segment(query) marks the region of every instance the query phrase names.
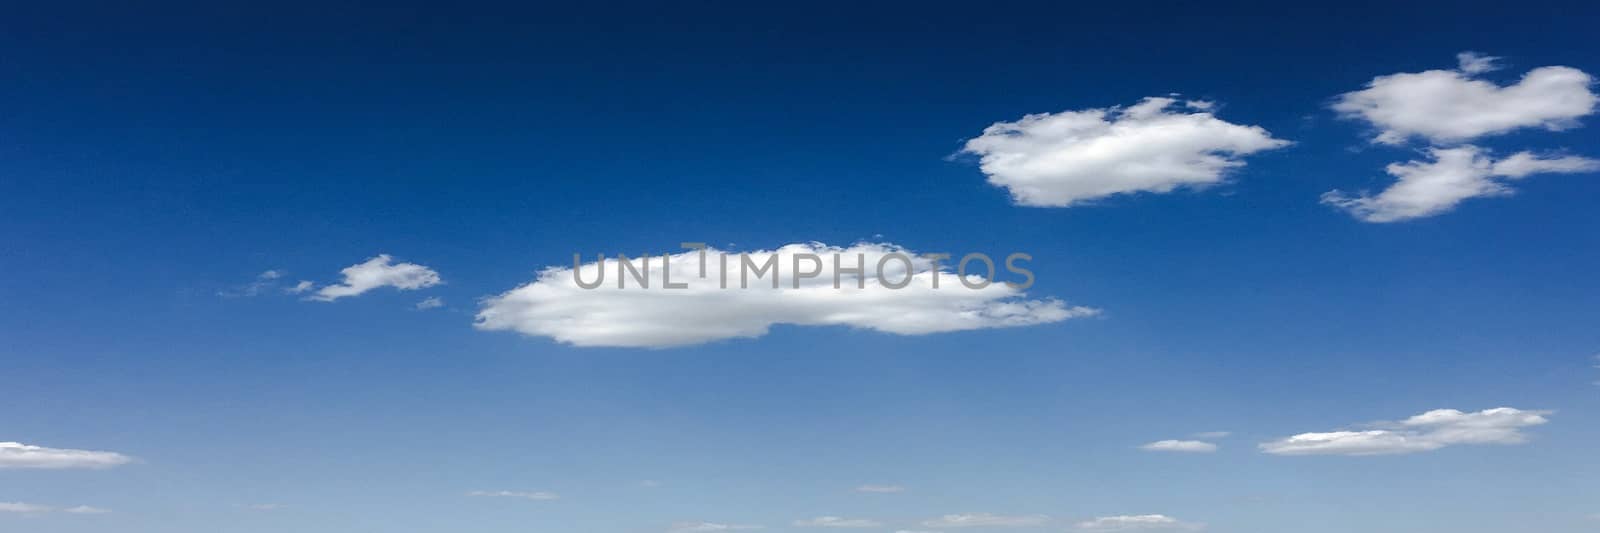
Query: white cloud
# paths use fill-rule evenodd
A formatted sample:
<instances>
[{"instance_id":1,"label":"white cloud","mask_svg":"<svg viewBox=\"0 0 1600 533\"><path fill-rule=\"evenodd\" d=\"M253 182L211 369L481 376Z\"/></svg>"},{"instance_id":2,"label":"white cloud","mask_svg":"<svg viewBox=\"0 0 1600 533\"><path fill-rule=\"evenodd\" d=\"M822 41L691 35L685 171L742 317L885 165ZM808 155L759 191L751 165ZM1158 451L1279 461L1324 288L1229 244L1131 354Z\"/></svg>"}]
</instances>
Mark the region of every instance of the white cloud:
<instances>
[{"instance_id":1,"label":"white cloud","mask_svg":"<svg viewBox=\"0 0 1600 533\"><path fill-rule=\"evenodd\" d=\"M667 532L672 533L693 533L748 530L755 530L764 529L764 527L759 525L747 525L729 524L709 522L679 522L671 525Z\"/></svg>"},{"instance_id":2,"label":"white cloud","mask_svg":"<svg viewBox=\"0 0 1600 533\"><path fill-rule=\"evenodd\" d=\"M1218 449L1217 445L1208 442L1189 440L1163 440L1142 445L1140 448L1147 451L1168 452L1203 453L1207 453L1214 452Z\"/></svg>"},{"instance_id":3,"label":"white cloud","mask_svg":"<svg viewBox=\"0 0 1600 533\"><path fill-rule=\"evenodd\" d=\"M473 491L468 493L468 496L481 497L502 497L544 501L560 499L558 493L541 491L537 492L497 491Z\"/></svg>"},{"instance_id":4,"label":"white cloud","mask_svg":"<svg viewBox=\"0 0 1600 533\"><path fill-rule=\"evenodd\" d=\"M314 286L313 282L306 280L302 280L293 286L285 288L284 291L291 294L301 294L310 291Z\"/></svg>"},{"instance_id":5,"label":"white cloud","mask_svg":"<svg viewBox=\"0 0 1600 533\"><path fill-rule=\"evenodd\" d=\"M962 514L949 514L925 521L921 524L926 527L945 528L974 527L1026 527L1043 525L1049 521L1049 517L1045 515L1023 515L1015 516L997 515L989 513L966 513Z\"/></svg>"},{"instance_id":6,"label":"white cloud","mask_svg":"<svg viewBox=\"0 0 1600 533\"><path fill-rule=\"evenodd\" d=\"M1599 99L1591 90L1592 76L1571 67L1552 66L1533 69L1514 85L1502 86L1474 77L1495 68L1495 58L1464 51L1458 58L1458 70L1431 70L1418 73L1398 73L1374 78L1365 89L1340 95L1332 108L1343 116L1366 121L1379 131L1374 142L1399 145L1412 137L1420 137L1435 143L1458 143L1482 136L1504 133L1525 128L1540 128L1555 131L1578 126L1577 118L1592 114Z\"/></svg>"},{"instance_id":7,"label":"white cloud","mask_svg":"<svg viewBox=\"0 0 1600 533\"><path fill-rule=\"evenodd\" d=\"M33 514L40 514L60 512L71 514L89 515L110 513L110 510L84 505L60 509L50 506L16 502L0 502L0 513Z\"/></svg>"},{"instance_id":8,"label":"white cloud","mask_svg":"<svg viewBox=\"0 0 1600 533\"><path fill-rule=\"evenodd\" d=\"M483 301L475 326L484 330L511 330L578 346L661 347L689 345L724 339L760 337L773 325L842 326L905 335L1046 324L1099 313L1096 309L1069 306L1055 299L1025 300L1022 292L998 281L979 289L966 288L948 266L935 271L931 261L892 244L858 244L845 248L812 243L787 245L776 250L749 252L749 260L758 266L774 259L777 272L757 279L752 267L748 288L741 288L742 261L738 253L727 254L727 289L720 288L724 270L718 249L706 249L704 278L700 277L701 254L691 251L670 256L670 263L655 255L647 263L635 257L628 262L649 277L650 288L640 288L630 274L627 288L618 289L620 262L615 258L583 264L577 272L586 283L605 277L605 282L593 290L579 287L570 267L548 267L532 282ZM664 289L665 270L670 270L672 283L686 283L688 288ZM795 279L796 261L805 272L817 268L817 277ZM834 288L834 253L839 257L841 288ZM1005 257L994 258L998 272L1005 273ZM983 264L974 260L968 268L986 273ZM865 275L843 272L864 264ZM819 266L803 256L814 253L821 257ZM912 267L907 271L903 257L911 257ZM889 287L909 279L904 289ZM876 271L883 264L882 281ZM975 285L981 278L968 276Z\"/></svg>"},{"instance_id":9,"label":"white cloud","mask_svg":"<svg viewBox=\"0 0 1600 533\"><path fill-rule=\"evenodd\" d=\"M1347 455L1356 456L1402 454L1431 451L1454 445L1479 444L1520 444L1528 439L1521 429L1547 423L1548 411L1528 411L1503 407L1471 413L1448 409L1430 411L1402 421L1375 424L1378 429L1301 434L1275 441L1260 444L1260 449L1267 453L1279 455Z\"/></svg>"},{"instance_id":10,"label":"white cloud","mask_svg":"<svg viewBox=\"0 0 1600 533\"><path fill-rule=\"evenodd\" d=\"M855 519L832 516L823 516L814 518L801 520L797 520L792 524L797 527L821 527L844 528L861 528L882 527L881 523L873 520L863 519Z\"/></svg>"},{"instance_id":11,"label":"white cloud","mask_svg":"<svg viewBox=\"0 0 1600 533\"><path fill-rule=\"evenodd\" d=\"M442 307L444 304L442 298L436 297L429 297L419 302L414 306L416 310L427 310Z\"/></svg>"},{"instance_id":12,"label":"white cloud","mask_svg":"<svg viewBox=\"0 0 1600 533\"><path fill-rule=\"evenodd\" d=\"M0 502L0 512L8 513L31 514L45 513L54 511L52 507L34 504L15 502Z\"/></svg>"},{"instance_id":13,"label":"white cloud","mask_svg":"<svg viewBox=\"0 0 1600 533\"><path fill-rule=\"evenodd\" d=\"M443 282L437 272L425 266L412 263L392 264L392 258L387 254L381 254L362 263L341 269L344 280L342 284L325 286L318 290L310 299L320 301L331 301L344 297L357 295L382 287L393 287L400 290L414 290L434 286Z\"/></svg>"},{"instance_id":14,"label":"white cloud","mask_svg":"<svg viewBox=\"0 0 1600 533\"><path fill-rule=\"evenodd\" d=\"M227 298L241 298L257 296L276 286L283 273L276 270L267 270L257 275L255 279L249 283L224 290L218 291L217 295Z\"/></svg>"},{"instance_id":15,"label":"white cloud","mask_svg":"<svg viewBox=\"0 0 1600 533\"><path fill-rule=\"evenodd\" d=\"M1202 529L1202 524L1182 522L1174 518L1158 514L1151 515L1130 515L1102 517L1076 524L1076 529L1083 531L1138 531L1161 530L1181 530L1192 531Z\"/></svg>"},{"instance_id":16,"label":"white cloud","mask_svg":"<svg viewBox=\"0 0 1600 533\"><path fill-rule=\"evenodd\" d=\"M856 487L853 491L861 493L898 493L906 491L905 487L898 485L877 485L869 484Z\"/></svg>"},{"instance_id":17,"label":"white cloud","mask_svg":"<svg viewBox=\"0 0 1600 533\"><path fill-rule=\"evenodd\" d=\"M82 468L95 469L115 467L131 462L133 458L114 452L50 448L13 442L0 442L0 469L14 468L21 469L75 469Z\"/></svg>"},{"instance_id":18,"label":"white cloud","mask_svg":"<svg viewBox=\"0 0 1600 533\"><path fill-rule=\"evenodd\" d=\"M1541 156L1525 151L1495 161L1477 146L1465 145L1451 148L1431 148L1426 151L1432 160L1390 164L1386 171L1399 179L1379 194L1352 196L1338 190L1323 193L1322 202L1347 211L1357 218L1369 222L1392 222L1435 215L1448 211L1467 198L1511 195L1514 191L1505 181L1520 179L1536 173L1574 173L1600 170L1600 161L1576 156Z\"/></svg>"},{"instance_id":19,"label":"white cloud","mask_svg":"<svg viewBox=\"0 0 1600 533\"><path fill-rule=\"evenodd\" d=\"M1221 120L1209 112L1211 102L1187 101L1184 109L1173 109L1178 99L1151 96L1132 106L1032 114L1014 122L998 122L986 128L981 136L966 141L963 152L980 156L980 167L993 185L1007 188L1018 205L1063 207L1113 195L1142 192L1165 193L1182 187L1199 188L1222 182L1229 170L1244 166L1241 156L1289 145L1258 126L1239 125Z\"/></svg>"}]
</instances>

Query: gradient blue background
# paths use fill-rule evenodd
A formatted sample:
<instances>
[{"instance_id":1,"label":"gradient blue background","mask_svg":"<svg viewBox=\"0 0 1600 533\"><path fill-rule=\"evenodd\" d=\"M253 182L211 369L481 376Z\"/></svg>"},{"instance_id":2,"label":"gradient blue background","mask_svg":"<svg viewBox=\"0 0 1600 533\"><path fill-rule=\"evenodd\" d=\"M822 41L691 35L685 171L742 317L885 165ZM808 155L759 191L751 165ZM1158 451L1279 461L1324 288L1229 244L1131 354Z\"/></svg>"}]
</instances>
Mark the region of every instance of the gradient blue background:
<instances>
[{"instance_id":1,"label":"gradient blue background","mask_svg":"<svg viewBox=\"0 0 1600 533\"><path fill-rule=\"evenodd\" d=\"M1590 356L1600 348L1600 223L1596 175L1549 175L1518 182L1516 197L1469 201L1443 216L1396 224L1364 224L1316 202L1323 190L1384 187L1383 166L1415 153L1367 144L1364 130L1329 113L1328 100L1381 74L1450 67L1465 49L1505 57L1499 82L1544 64L1600 72L1595 4L1424 4L1083 5L1009 4L574 6L55 6L9 3L0 26L0 441L127 452L142 462L107 471L0 471L0 500L107 507L107 516L0 516L0 532L655 532L680 519L763 524L782 532L792 520L833 513L904 524L952 512L1047 513L1064 524L1101 515L1161 513L1237 533L1593 531L1600 508L1600 390ZM840 244L877 237L921 252L1033 253L1034 294L1105 309L1104 317L1037 327L906 337L834 328L777 328L767 337L668 350L583 349L470 327L477 299L509 289L574 253L672 251L684 240L758 248L811 240ZM955 150L990 123L1032 113L1121 105L1172 92L1218 101L1223 120L1263 126L1295 146L1254 156L1230 184L1202 192L1122 197L1074 209L1017 208ZM1463 447L1399 457L1274 457L1254 449L1263 440L1447 408L1474 410L1500 406L1557 410L1526 446ZM448 283L423 294L380 291L327 305L288 297L218 298L268 268L322 283L377 252L437 268ZM1600 128L1524 132L1489 140L1488 147L1557 149L1600 158ZM1138 444L1211 430L1233 430L1215 455L1141 453ZM468 490L551 490L564 497L551 503L464 497ZM852 494L864 483L906 485L903 495ZM420 313L409 308L424 295L443 296L448 307ZM287 506L269 513L240 507L266 501Z\"/></svg>"}]
</instances>

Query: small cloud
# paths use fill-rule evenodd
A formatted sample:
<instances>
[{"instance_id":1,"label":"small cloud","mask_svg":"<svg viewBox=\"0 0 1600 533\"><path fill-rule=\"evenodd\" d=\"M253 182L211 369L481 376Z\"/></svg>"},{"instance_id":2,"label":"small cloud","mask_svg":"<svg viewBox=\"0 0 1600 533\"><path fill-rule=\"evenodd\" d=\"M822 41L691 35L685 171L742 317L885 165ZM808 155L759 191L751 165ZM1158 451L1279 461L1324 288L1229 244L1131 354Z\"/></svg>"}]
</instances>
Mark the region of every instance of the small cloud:
<instances>
[{"instance_id":1,"label":"small cloud","mask_svg":"<svg viewBox=\"0 0 1600 533\"><path fill-rule=\"evenodd\" d=\"M444 306L444 303L442 299L438 297L429 297L415 304L415 310L425 310L437 308Z\"/></svg>"},{"instance_id":2,"label":"small cloud","mask_svg":"<svg viewBox=\"0 0 1600 533\"><path fill-rule=\"evenodd\" d=\"M244 506L247 509L255 511L274 511L282 509L286 507L285 505L277 503L258 503L254 504L248 504Z\"/></svg>"},{"instance_id":3,"label":"small cloud","mask_svg":"<svg viewBox=\"0 0 1600 533\"><path fill-rule=\"evenodd\" d=\"M904 492L906 488L899 485L876 485L870 484L857 487L853 491L860 493L897 493Z\"/></svg>"},{"instance_id":4,"label":"small cloud","mask_svg":"<svg viewBox=\"0 0 1600 533\"><path fill-rule=\"evenodd\" d=\"M541 491L535 492L497 491L473 491L468 493L468 496L479 497L498 497L515 498L544 501L560 499L558 493Z\"/></svg>"},{"instance_id":5,"label":"small cloud","mask_svg":"<svg viewBox=\"0 0 1600 533\"><path fill-rule=\"evenodd\" d=\"M1454 445L1490 444L1509 445L1525 443L1527 438L1522 429L1547 423L1550 411L1533 411L1502 407L1470 413L1449 409L1434 410L1397 422L1383 422L1373 425L1380 429L1305 433L1258 445L1263 452L1276 455L1336 455L1359 456L1404 454L1431 451Z\"/></svg>"},{"instance_id":6,"label":"small cloud","mask_svg":"<svg viewBox=\"0 0 1600 533\"><path fill-rule=\"evenodd\" d=\"M33 514L40 514L54 511L52 507L41 505L17 502L0 502L0 513Z\"/></svg>"},{"instance_id":7,"label":"small cloud","mask_svg":"<svg viewBox=\"0 0 1600 533\"><path fill-rule=\"evenodd\" d=\"M1167 452L1202 453L1209 453L1214 452L1218 449L1217 445L1206 442L1190 440L1164 440L1145 444L1139 448L1146 451Z\"/></svg>"},{"instance_id":8,"label":"small cloud","mask_svg":"<svg viewBox=\"0 0 1600 533\"><path fill-rule=\"evenodd\" d=\"M1484 73L1499 69L1501 67L1497 63L1500 58L1484 55L1476 52L1466 51L1457 54L1458 63L1459 65L1458 70L1469 75Z\"/></svg>"},{"instance_id":9,"label":"small cloud","mask_svg":"<svg viewBox=\"0 0 1600 533\"><path fill-rule=\"evenodd\" d=\"M102 469L123 465L133 461L131 457L116 452L50 448L13 442L0 442L0 469Z\"/></svg>"},{"instance_id":10,"label":"small cloud","mask_svg":"<svg viewBox=\"0 0 1600 533\"><path fill-rule=\"evenodd\" d=\"M307 292L313 289L314 285L313 282L306 280L301 280L293 286L285 287L284 291L290 294L299 294Z\"/></svg>"},{"instance_id":11,"label":"small cloud","mask_svg":"<svg viewBox=\"0 0 1600 533\"><path fill-rule=\"evenodd\" d=\"M242 298L258 296L276 287L280 278L284 275L282 271L276 270L267 270L257 275L255 279L248 283L219 291L216 295L226 298Z\"/></svg>"},{"instance_id":12,"label":"small cloud","mask_svg":"<svg viewBox=\"0 0 1600 533\"><path fill-rule=\"evenodd\" d=\"M797 527L821 527L844 528L863 528L882 527L881 523L873 520L863 519L854 519L831 516L822 516L810 519L797 520L792 524Z\"/></svg>"},{"instance_id":13,"label":"small cloud","mask_svg":"<svg viewBox=\"0 0 1600 533\"><path fill-rule=\"evenodd\" d=\"M391 287L401 290L415 290L442 284L442 279L437 272L428 267L412 263L402 263L394 264L392 257L387 254L381 254L361 263L340 270L344 279L341 284L322 287L309 299L319 301L333 301L339 298L359 295L374 289L385 287Z\"/></svg>"},{"instance_id":14,"label":"small cloud","mask_svg":"<svg viewBox=\"0 0 1600 533\"><path fill-rule=\"evenodd\" d=\"M732 531L755 530L764 529L764 527L759 525L750 525L730 524L710 522L678 522L671 525L668 530L668 533L696 533L711 532Z\"/></svg>"},{"instance_id":15,"label":"small cloud","mask_svg":"<svg viewBox=\"0 0 1600 533\"><path fill-rule=\"evenodd\" d=\"M106 514L111 512L110 510L84 505L64 509L63 512L73 514Z\"/></svg>"},{"instance_id":16,"label":"small cloud","mask_svg":"<svg viewBox=\"0 0 1600 533\"><path fill-rule=\"evenodd\" d=\"M1167 530L1176 530L1195 531L1203 528L1203 524L1188 523L1160 514L1150 515L1131 515L1101 517L1076 524L1075 528L1080 531L1107 532L1134 531Z\"/></svg>"},{"instance_id":17,"label":"small cloud","mask_svg":"<svg viewBox=\"0 0 1600 533\"><path fill-rule=\"evenodd\" d=\"M1008 516L988 513L964 513L962 514L948 514L937 518L924 521L922 525L926 527L943 528L978 527L1026 527L1042 525L1049 522L1049 517L1041 514Z\"/></svg>"}]
</instances>

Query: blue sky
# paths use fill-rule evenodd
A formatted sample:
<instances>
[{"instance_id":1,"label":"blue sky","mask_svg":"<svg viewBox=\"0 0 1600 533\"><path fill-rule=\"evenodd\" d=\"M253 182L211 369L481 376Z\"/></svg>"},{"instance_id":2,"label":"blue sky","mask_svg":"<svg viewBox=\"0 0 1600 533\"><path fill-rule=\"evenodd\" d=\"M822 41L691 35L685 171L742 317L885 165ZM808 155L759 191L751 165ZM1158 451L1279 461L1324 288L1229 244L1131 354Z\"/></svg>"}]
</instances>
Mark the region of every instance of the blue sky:
<instances>
[{"instance_id":1,"label":"blue sky","mask_svg":"<svg viewBox=\"0 0 1600 533\"><path fill-rule=\"evenodd\" d=\"M495 532L830 531L1100 531L1553 533L1593 531L1600 508L1600 397L1599 222L1593 89L1595 7L1520 2L1514 5L1085 7L1039 5L481 7L68 9L14 5L0 25L0 273L0 444L0 509L0 532ZM572 267L572 253L679 253L686 240L736 252L795 244L895 246L921 253L1031 253L1035 285L971 305L1025 301L1095 310L1012 327L961 321L960 291L901 291L870 307L835 292L817 309L769 296L625 299L631 292L583 293L554 281L537 305L576 306L582 328L497 305L547 267ZM770 329L660 348L662 328L772 322ZM1285 454L1286 438L1322 433L1327 446ZM1141 449L1166 440L1214 445L1210 452ZM1072 137L1023 119L1028 114L1073 122ZM1413 161L1412 189L1385 167ZM1151 97L1174 99L1147 116L1131 111ZM485 327L484 311L504 310L505 327ZM1025 202L1019 182L1050 193Z\"/></svg>"}]
</instances>

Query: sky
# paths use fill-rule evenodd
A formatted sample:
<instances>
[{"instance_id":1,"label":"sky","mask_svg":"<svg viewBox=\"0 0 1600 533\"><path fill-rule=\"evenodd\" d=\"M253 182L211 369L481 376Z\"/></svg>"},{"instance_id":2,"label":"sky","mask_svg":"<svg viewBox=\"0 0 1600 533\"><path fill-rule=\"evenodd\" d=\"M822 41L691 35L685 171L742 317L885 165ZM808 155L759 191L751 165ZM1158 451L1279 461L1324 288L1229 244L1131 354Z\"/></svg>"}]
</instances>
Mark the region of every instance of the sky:
<instances>
[{"instance_id":1,"label":"sky","mask_svg":"<svg viewBox=\"0 0 1600 533\"><path fill-rule=\"evenodd\" d=\"M1600 313L1599 120L1594 5L1457 3L1289 5L837 4L241 6L8 5L0 36L0 393L0 533L789 532L1224 532L1578 533L1600 528ZM686 243L704 243L712 274L720 256L778 259L780 287L717 288ZM871 260L903 254L907 287L893 290L873 273L797 277L796 255ZM652 255L651 287L616 287L618 256ZM955 263L969 252L993 257L998 271L961 278ZM1032 284L1003 263L1019 252ZM607 285L576 285L603 271Z\"/></svg>"}]
</instances>

